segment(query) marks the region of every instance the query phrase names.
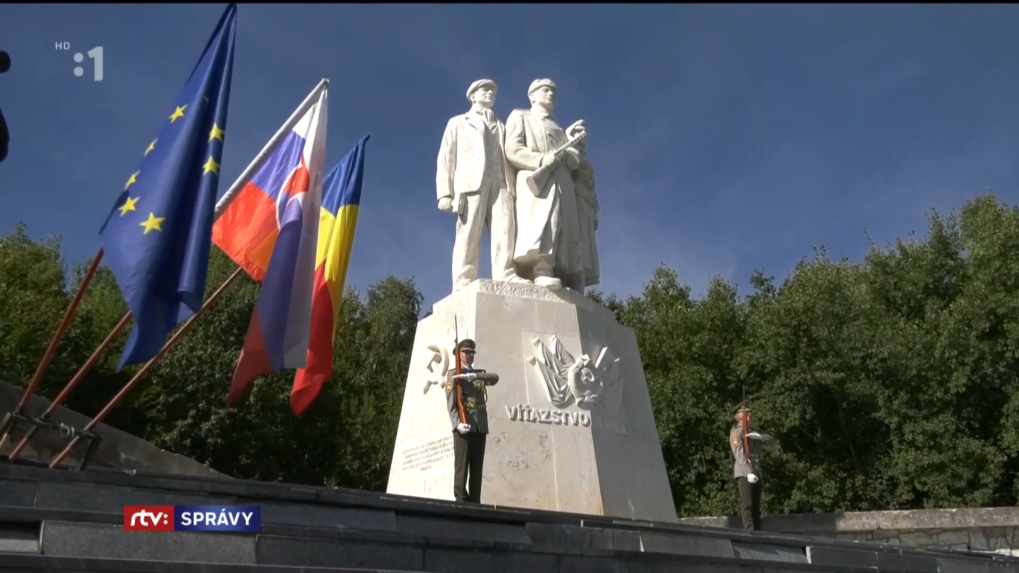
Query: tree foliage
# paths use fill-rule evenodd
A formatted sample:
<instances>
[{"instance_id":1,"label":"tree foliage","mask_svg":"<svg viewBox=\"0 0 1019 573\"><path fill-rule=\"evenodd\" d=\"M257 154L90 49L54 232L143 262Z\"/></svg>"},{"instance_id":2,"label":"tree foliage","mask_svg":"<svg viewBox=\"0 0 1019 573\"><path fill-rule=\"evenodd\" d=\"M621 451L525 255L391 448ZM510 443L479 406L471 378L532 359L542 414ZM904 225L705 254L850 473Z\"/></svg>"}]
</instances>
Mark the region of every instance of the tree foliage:
<instances>
[{"instance_id":1,"label":"tree foliage","mask_svg":"<svg viewBox=\"0 0 1019 573\"><path fill-rule=\"evenodd\" d=\"M800 263L780 285L757 271L749 280L754 292L740 298L734 284L715 278L702 298L694 300L673 270L660 267L639 297L604 299L620 321L636 330L678 511L684 515L727 514L735 510L736 499L725 435L732 422L729 408L749 392L756 422L777 438L764 454L766 481L764 508L771 513L994 505L1015 505L1018 492L1016 477L1019 442L1019 260L1019 212L988 193L947 215L930 212L927 237L912 236L887 247L871 244L864 261L831 260L822 248Z\"/></svg>"},{"instance_id":2,"label":"tree foliage","mask_svg":"<svg viewBox=\"0 0 1019 573\"><path fill-rule=\"evenodd\" d=\"M659 268L638 297L590 293L636 333L675 501L680 515L732 514L737 503L726 439L732 405L748 394L757 424L777 439L764 451L766 513L1014 505L1019 497L1019 243L1019 211L987 193L948 214L930 212L927 233L870 248L862 261L832 260L822 248L804 260L780 283L758 271L750 277L751 292L742 296L734 283L715 277L700 298L670 268ZM240 478L384 489L397 427L404 384L422 299L411 281L388 277L362 292L347 289L336 335L335 375L311 410L299 419L291 413L288 401L293 371L260 378L237 408L225 408L225 394L252 312L258 286L245 277L229 288L108 421L113 425ZM83 272L81 264L67 278L57 238L33 241L20 226L0 241L0 372L10 381L27 384ZM40 390L51 398L126 312L111 273L100 268ZM125 336L121 336L71 399L71 408L93 415L135 371L115 371ZM234 265L217 251L210 262L210 293L234 270Z\"/></svg>"},{"instance_id":3,"label":"tree foliage","mask_svg":"<svg viewBox=\"0 0 1019 573\"><path fill-rule=\"evenodd\" d=\"M259 378L241 402L232 409L225 408L226 393L257 297L257 285L245 275L230 286L107 420L109 424L147 439L161 447L194 458L234 477L379 489L385 487L414 333L423 300L411 281L389 277L368 288L364 295L348 287L336 331L334 375L311 408L300 418L293 415L288 402L295 371L291 370ZM26 385L85 270L81 264L66 281L57 238L34 242L21 225L0 242L0 372L10 381ZM39 393L53 398L127 311L109 269L99 267ZM116 371L131 322L72 395L68 407L94 416L138 370L138 366ZM217 249L211 257L206 298L237 268Z\"/></svg>"}]
</instances>

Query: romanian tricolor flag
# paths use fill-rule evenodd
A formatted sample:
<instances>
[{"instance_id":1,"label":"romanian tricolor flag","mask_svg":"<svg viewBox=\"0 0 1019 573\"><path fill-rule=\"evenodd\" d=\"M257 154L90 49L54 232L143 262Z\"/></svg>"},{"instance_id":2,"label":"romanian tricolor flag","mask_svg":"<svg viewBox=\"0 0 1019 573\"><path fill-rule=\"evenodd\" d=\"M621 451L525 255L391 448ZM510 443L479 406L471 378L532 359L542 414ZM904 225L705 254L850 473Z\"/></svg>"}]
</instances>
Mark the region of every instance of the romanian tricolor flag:
<instances>
[{"instance_id":1,"label":"romanian tricolor flag","mask_svg":"<svg viewBox=\"0 0 1019 573\"><path fill-rule=\"evenodd\" d=\"M317 397L323 383L331 378L333 362L333 340L356 228L363 181L365 149L369 136L366 135L339 163L325 178L319 221L316 265L313 296L311 325L306 368L297 371L290 400L293 411L300 416Z\"/></svg>"}]
</instances>

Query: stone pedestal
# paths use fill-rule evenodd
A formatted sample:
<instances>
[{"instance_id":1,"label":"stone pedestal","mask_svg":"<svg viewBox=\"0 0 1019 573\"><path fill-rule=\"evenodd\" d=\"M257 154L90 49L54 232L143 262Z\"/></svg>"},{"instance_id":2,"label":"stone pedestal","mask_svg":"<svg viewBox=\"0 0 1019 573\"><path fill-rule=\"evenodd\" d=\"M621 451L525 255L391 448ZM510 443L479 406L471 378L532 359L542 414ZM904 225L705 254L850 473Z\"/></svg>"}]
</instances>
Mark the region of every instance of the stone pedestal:
<instances>
[{"instance_id":1,"label":"stone pedestal","mask_svg":"<svg viewBox=\"0 0 1019 573\"><path fill-rule=\"evenodd\" d=\"M405 393L387 493L451 500L453 468L452 435L441 378L445 368L452 368L455 316L461 338L473 338L477 344L476 366L500 374L500 382L487 391L490 426L483 477L482 503L487 504L662 521L677 520L634 331L615 322L612 312L572 290L553 291L532 285L481 280L435 304L432 314L419 322Z\"/></svg>"}]
</instances>

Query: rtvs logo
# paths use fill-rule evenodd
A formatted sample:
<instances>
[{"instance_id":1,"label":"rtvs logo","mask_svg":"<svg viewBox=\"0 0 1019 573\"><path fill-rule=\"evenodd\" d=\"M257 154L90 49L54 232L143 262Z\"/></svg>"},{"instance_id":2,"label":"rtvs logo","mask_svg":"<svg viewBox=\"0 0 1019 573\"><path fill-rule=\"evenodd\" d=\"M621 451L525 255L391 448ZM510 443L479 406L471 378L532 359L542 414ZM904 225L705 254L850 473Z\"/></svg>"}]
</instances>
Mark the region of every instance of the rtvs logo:
<instances>
[{"instance_id":1,"label":"rtvs logo","mask_svg":"<svg viewBox=\"0 0 1019 573\"><path fill-rule=\"evenodd\" d=\"M124 530L129 531L174 531L174 506L160 506L148 505L146 506L124 506Z\"/></svg>"}]
</instances>

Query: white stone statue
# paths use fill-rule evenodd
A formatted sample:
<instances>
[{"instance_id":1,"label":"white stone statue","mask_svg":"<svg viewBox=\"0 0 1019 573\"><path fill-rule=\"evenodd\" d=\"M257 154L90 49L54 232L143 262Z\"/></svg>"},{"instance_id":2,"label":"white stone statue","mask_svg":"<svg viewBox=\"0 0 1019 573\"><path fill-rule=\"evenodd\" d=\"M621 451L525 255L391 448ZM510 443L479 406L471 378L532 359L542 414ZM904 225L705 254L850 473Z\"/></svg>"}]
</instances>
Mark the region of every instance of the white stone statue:
<instances>
[{"instance_id":1,"label":"white stone statue","mask_svg":"<svg viewBox=\"0 0 1019 573\"><path fill-rule=\"evenodd\" d=\"M600 265L596 237L596 232L599 227L599 217L600 207L595 189L595 176L593 167L586 153L586 138L577 143L576 148L580 153L580 165L577 170L573 172L573 178L577 199L580 234L581 263L584 286L590 287L600 283ZM582 120L567 129L567 135L572 138L587 130Z\"/></svg>"},{"instance_id":2,"label":"white stone statue","mask_svg":"<svg viewBox=\"0 0 1019 573\"><path fill-rule=\"evenodd\" d=\"M581 252L581 236L578 206L572 173L580 167L582 156L577 149L566 146L569 137L552 114L557 93L556 84L548 79L538 79L529 86L528 93L532 108L528 110L514 110L507 119L505 149L508 161L515 172L510 175L515 185L517 230L514 259L521 277L532 279L535 284L553 289L565 286L582 293L585 285ZM551 172L547 178L534 177L536 171L547 165ZM573 124L573 132L583 133L582 124Z\"/></svg>"},{"instance_id":3,"label":"white stone statue","mask_svg":"<svg viewBox=\"0 0 1019 573\"><path fill-rule=\"evenodd\" d=\"M439 210L457 214L456 233L452 262L453 292L457 291L477 279L480 257L480 245L484 226L489 227L493 280L524 282L517 274L513 259L514 240L516 235L513 190L503 145L506 129L492 111L498 86L491 80L483 79L472 83L466 93L472 105L468 112L450 119L445 129L437 159L436 187Z\"/></svg>"}]
</instances>

